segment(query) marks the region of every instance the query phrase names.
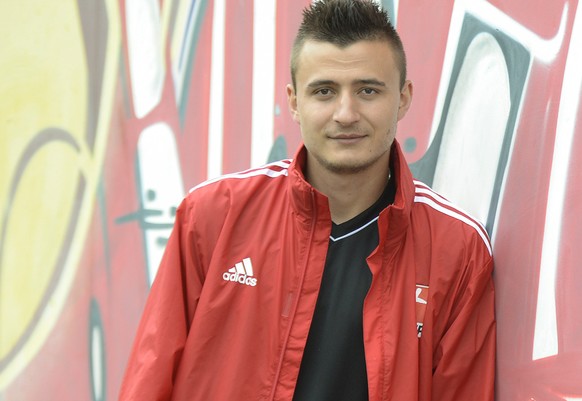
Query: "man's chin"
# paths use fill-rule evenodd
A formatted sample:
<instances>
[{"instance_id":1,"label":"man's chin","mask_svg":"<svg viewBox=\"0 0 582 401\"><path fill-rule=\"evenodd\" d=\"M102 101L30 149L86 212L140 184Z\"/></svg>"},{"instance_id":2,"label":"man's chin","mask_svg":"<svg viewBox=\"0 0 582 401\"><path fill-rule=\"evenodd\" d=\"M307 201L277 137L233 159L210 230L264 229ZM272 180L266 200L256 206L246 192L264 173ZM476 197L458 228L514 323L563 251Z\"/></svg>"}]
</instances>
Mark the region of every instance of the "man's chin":
<instances>
[{"instance_id":1,"label":"man's chin","mask_svg":"<svg viewBox=\"0 0 582 401\"><path fill-rule=\"evenodd\" d=\"M349 175L353 174L357 174L370 168L374 163L373 161L366 161L366 162L350 160L343 160L341 161L325 161L321 162L322 166L327 170L335 174Z\"/></svg>"}]
</instances>

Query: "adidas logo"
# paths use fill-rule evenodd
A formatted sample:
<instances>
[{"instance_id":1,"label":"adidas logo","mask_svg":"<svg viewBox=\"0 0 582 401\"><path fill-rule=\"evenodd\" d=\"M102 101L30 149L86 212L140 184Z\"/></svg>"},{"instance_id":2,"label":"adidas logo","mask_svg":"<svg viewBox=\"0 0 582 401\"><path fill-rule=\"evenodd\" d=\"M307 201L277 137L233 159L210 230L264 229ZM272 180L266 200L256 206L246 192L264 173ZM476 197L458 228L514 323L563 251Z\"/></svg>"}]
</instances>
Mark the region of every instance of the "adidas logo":
<instances>
[{"instance_id":1,"label":"adidas logo","mask_svg":"<svg viewBox=\"0 0 582 401\"><path fill-rule=\"evenodd\" d=\"M242 262L235 263L235 266L228 270L228 272L223 273L223 279L226 281L235 282L253 287L257 285L257 279L253 277L253 270L252 263L250 258L244 258Z\"/></svg>"}]
</instances>

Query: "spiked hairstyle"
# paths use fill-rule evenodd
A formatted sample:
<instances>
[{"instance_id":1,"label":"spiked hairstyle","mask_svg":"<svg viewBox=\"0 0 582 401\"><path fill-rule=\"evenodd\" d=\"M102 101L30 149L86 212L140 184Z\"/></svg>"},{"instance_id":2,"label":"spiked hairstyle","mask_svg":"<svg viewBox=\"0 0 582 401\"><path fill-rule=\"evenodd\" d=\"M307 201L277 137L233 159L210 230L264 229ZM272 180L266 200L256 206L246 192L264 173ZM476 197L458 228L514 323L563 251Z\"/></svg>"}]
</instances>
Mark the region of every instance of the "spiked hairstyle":
<instances>
[{"instance_id":1,"label":"spiked hairstyle","mask_svg":"<svg viewBox=\"0 0 582 401\"><path fill-rule=\"evenodd\" d=\"M291 73L293 86L296 91L296 77L299 56L304 43L308 40L327 42L342 48L362 40L386 40L392 47L396 56L396 60L400 73L400 84L402 89L406 80L406 57L400 37L391 23L387 12L370 0L320 0L313 3L303 11L303 19L293 45L291 57Z\"/></svg>"}]
</instances>

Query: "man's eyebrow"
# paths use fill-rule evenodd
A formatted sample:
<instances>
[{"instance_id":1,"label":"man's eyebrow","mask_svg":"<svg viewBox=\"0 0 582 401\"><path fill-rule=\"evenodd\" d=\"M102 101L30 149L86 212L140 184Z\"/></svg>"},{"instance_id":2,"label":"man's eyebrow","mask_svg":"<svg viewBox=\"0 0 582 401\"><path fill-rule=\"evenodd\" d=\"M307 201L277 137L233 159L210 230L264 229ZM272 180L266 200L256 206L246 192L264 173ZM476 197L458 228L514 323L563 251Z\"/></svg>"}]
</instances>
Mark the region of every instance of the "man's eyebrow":
<instances>
[{"instance_id":1,"label":"man's eyebrow","mask_svg":"<svg viewBox=\"0 0 582 401\"><path fill-rule=\"evenodd\" d=\"M336 85L336 82L332 80L316 80L311 82L306 86L313 88L323 86L329 86Z\"/></svg>"},{"instance_id":2,"label":"man's eyebrow","mask_svg":"<svg viewBox=\"0 0 582 401\"><path fill-rule=\"evenodd\" d=\"M373 78L363 79L354 80L351 84L362 85L370 85L375 86L386 87L386 84L383 82ZM337 85L337 81L323 79L321 80L316 80L309 83L306 87L313 88L324 86L332 86Z\"/></svg>"},{"instance_id":3,"label":"man's eyebrow","mask_svg":"<svg viewBox=\"0 0 582 401\"><path fill-rule=\"evenodd\" d=\"M372 79L363 79L354 81L354 83L358 84L371 85L376 86L380 86L385 87L386 85L385 83L376 79L370 78Z\"/></svg>"}]
</instances>

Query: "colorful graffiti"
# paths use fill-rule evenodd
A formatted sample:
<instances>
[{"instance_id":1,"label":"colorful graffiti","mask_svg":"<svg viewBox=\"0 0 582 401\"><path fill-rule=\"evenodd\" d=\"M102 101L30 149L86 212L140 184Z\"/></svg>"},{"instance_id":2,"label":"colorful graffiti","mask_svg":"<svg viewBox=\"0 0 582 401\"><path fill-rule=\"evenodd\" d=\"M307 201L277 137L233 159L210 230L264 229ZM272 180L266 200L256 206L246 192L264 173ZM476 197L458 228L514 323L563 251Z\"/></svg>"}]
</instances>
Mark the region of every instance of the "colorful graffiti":
<instances>
[{"instance_id":1,"label":"colorful graffiti","mask_svg":"<svg viewBox=\"0 0 582 401\"><path fill-rule=\"evenodd\" d=\"M287 112L285 86L289 80L288 64L291 44L306 1L244 0L65 0L57 8L39 0L1 2L0 111L0 400L115 400L137 323L173 221L176 206L187 189L208 178L287 156L300 144L299 130ZM499 348L496 398L500 401L582 400L582 291L582 270L578 266L582 233L578 220L582 211L582 129L582 8L577 0L489 0L409 1L385 0L381 3L390 11L407 48L410 77L416 86L413 106L397 133L415 175L480 218L490 231L495 249Z\"/></svg>"}]
</instances>

